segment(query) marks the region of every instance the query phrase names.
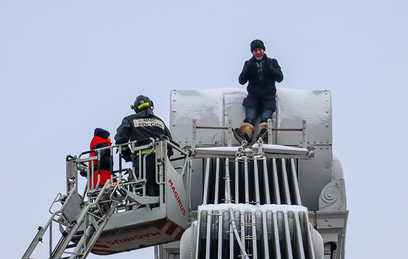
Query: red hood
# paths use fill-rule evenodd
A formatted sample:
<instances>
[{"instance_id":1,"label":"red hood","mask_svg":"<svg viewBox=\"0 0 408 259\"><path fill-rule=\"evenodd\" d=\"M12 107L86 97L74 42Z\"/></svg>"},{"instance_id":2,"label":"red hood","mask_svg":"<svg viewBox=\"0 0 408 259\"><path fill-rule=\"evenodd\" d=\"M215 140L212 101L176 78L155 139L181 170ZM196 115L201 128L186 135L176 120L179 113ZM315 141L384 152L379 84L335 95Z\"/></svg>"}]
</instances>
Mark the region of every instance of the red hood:
<instances>
[{"instance_id":1,"label":"red hood","mask_svg":"<svg viewBox=\"0 0 408 259\"><path fill-rule=\"evenodd\" d=\"M106 143L109 147L111 144L111 142L109 140L102 138L98 136L94 136L92 140L91 141L90 145L90 149L94 149L92 148L97 144L102 143Z\"/></svg>"}]
</instances>

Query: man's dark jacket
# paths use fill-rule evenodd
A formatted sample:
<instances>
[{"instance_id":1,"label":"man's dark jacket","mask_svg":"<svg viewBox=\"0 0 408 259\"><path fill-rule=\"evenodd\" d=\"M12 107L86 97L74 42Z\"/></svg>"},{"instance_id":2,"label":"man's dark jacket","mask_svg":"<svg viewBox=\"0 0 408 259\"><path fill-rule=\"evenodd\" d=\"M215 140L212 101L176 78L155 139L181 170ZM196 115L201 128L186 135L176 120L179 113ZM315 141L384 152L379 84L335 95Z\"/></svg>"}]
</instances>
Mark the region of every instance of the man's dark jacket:
<instances>
[{"instance_id":1,"label":"man's dark jacket","mask_svg":"<svg viewBox=\"0 0 408 259\"><path fill-rule=\"evenodd\" d=\"M246 107L254 107L258 102L262 103L265 107L269 109L276 110L276 104L275 97L276 91L275 82L281 82L283 79L283 74L277 60L275 59L268 58L265 53L261 61L257 61L254 56L250 59L245 62L241 73L239 76L239 83L243 85L248 82L247 90L248 94L244 100L242 105Z\"/></svg>"}]
</instances>

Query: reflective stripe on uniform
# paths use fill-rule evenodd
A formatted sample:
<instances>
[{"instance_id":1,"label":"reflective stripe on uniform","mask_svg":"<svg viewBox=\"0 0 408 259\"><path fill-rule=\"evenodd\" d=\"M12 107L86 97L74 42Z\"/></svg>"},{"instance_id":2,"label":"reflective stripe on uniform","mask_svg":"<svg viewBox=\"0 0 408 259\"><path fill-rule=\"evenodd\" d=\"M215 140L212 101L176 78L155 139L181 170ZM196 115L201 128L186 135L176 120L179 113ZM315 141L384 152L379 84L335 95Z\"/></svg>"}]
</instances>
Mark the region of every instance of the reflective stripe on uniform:
<instances>
[{"instance_id":1,"label":"reflective stripe on uniform","mask_svg":"<svg viewBox=\"0 0 408 259\"><path fill-rule=\"evenodd\" d=\"M149 153L152 149L145 149L141 151L141 154L145 154ZM130 148L126 146L121 148L122 150L123 151L124 151ZM140 151L136 153L138 154L136 155L139 155ZM154 153L157 151L155 150L152 152Z\"/></svg>"},{"instance_id":2,"label":"reflective stripe on uniform","mask_svg":"<svg viewBox=\"0 0 408 259\"><path fill-rule=\"evenodd\" d=\"M141 154L146 154L150 152L151 152L152 149L145 149L141 151ZM138 156L140 154L140 150L137 154ZM152 152L154 153L157 151L155 150Z\"/></svg>"}]
</instances>

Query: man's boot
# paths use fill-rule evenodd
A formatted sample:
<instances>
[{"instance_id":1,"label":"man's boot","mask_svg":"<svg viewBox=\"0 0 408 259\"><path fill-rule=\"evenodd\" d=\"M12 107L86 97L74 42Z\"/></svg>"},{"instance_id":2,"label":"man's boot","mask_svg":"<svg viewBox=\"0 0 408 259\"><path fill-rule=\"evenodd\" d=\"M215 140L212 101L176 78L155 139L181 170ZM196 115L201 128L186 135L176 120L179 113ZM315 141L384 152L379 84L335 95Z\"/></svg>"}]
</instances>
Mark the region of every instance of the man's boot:
<instances>
[{"instance_id":1,"label":"man's boot","mask_svg":"<svg viewBox=\"0 0 408 259\"><path fill-rule=\"evenodd\" d=\"M266 122L259 124L256 138L258 141L259 137L262 137L263 142L265 142L266 143L268 139L268 135L267 132L268 128L268 124Z\"/></svg>"},{"instance_id":2,"label":"man's boot","mask_svg":"<svg viewBox=\"0 0 408 259\"><path fill-rule=\"evenodd\" d=\"M249 144L252 140L255 129L253 125L249 123L242 123L239 129L237 128L234 130L235 136L239 142L243 142L241 141L246 140Z\"/></svg>"}]
</instances>

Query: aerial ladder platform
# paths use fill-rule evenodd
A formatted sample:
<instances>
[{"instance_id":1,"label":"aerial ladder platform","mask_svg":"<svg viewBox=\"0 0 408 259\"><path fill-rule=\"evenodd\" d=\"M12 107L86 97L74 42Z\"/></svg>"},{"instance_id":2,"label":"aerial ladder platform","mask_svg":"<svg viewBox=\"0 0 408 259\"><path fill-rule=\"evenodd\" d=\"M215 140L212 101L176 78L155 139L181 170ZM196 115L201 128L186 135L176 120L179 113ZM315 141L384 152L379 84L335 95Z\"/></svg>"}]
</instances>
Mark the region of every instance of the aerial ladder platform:
<instances>
[{"instance_id":1,"label":"aerial ladder platform","mask_svg":"<svg viewBox=\"0 0 408 259\"><path fill-rule=\"evenodd\" d=\"M50 210L51 216L45 225L38 228L38 232L22 258L26 259L30 258L40 242L49 237L48 243L50 247L47 256L49 258L86 258L90 252L102 255L112 254L179 240L187 226L190 213L188 192L190 173L189 153L163 137L162 139L152 139L149 145L137 146L137 142L132 142L84 152L77 156L68 156L66 160L66 181L67 191L65 195L58 194L52 203ZM150 150L143 156L134 156L143 166L148 155L156 155L156 182L159 187L159 196L147 196L146 191L146 166L136 168L132 165L126 169L120 155L123 145L131 148L133 155L144 150ZM101 152L108 149L110 153L112 162L117 157L118 169L114 170L111 178L103 186L99 185L100 176L95 184L92 175L98 168L88 166L90 161L99 160ZM175 155L174 159L181 165L174 169L167 155L167 145L171 146ZM87 181L83 197L78 191L78 183L81 178L80 173L86 176ZM57 225L61 235L58 241L54 240L53 225ZM95 152L95 156L88 157L91 152ZM58 209L52 210L59 205Z\"/></svg>"},{"instance_id":2,"label":"aerial ladder platform","mask_svg":"<svg viewBox=\"0 0 408 259\"><path fill-rule=\"evenodd\" d=\"M155 258L160 259L180 258L185 259L233 258L276 259L344 259L344 250L347 216L344 178L340 162L332 153L331 112L330 91L305 91L285 89L277 89L277 110L269 121L266 140L261 137L251 143L235 141L233 131L241 124L244 114L241 103L246 94L242 89L226 88L200 91L186 90L172 90L171 95L170 128L173 138L172 142L166 138L152 139L148 145L138 146L137 141L84 152L76 156L67 156L66 185L66 195L58 194L50 208L51 217L47 223L40 229L22 258L37 258L32 256L47 231L53 234L52 225L58 225L59 240L50 234L48 258L86 258L89 253L101 255L113 254L151 246L155 246ZM158 196L146 196L146 173L146 167L135 168L132 163L124 163L121 152L123 146L128 146L133 154L148 150L147 155L155 155L155 179L160 191ZM113 178L101 187L90 177L97 168L89 167L91 161L99 160L101 152L108 149L111 154ZM80 179L87 181L84 192L78 193ZM168 157L167 152L169 146L176 152L172 157ZM143 164L142 156L133 155Z\"/></svg>"}]
</instances>

